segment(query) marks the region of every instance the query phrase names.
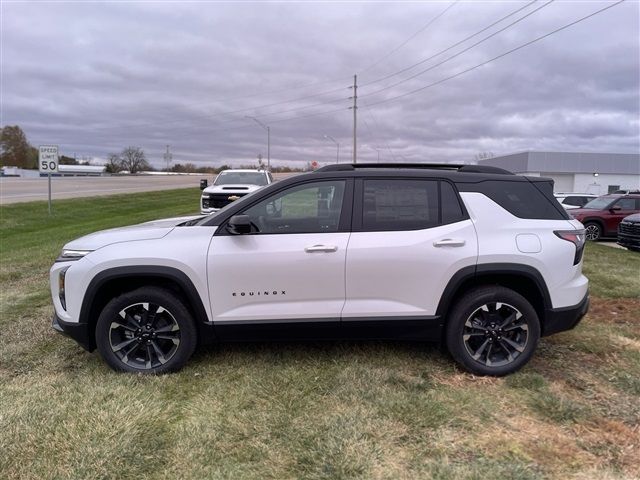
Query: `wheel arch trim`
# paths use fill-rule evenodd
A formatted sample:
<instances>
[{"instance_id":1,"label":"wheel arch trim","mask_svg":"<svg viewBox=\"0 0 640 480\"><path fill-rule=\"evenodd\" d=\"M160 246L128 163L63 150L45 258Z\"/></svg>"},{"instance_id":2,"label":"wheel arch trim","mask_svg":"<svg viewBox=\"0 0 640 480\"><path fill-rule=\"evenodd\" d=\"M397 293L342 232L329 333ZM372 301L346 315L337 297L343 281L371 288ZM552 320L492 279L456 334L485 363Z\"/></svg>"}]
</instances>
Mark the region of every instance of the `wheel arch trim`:
<instances>
[{"instance_id":1,"label":"wheel arch trim","mask_svg":"<svg viewBox=\"0 0 640 480\"><path fill-rule=\"evenodd\" d=\"M86 290L82 301L79 318L79 323L83 323L88 324L92 323L90 316L92 306L97 295L100 290L106 283L119 278L125 279L128 278L144 277L168 280L176 283L182 290L186 296L189 303L188 307L192 308L198 324L209 324L210 321L202 299L191 279L184 272L172 267L152 265L146 265L144 266L129 266L115 267L104 270L95 275L89 284Z\"/></svg>"},{"instance_id":2,"label":"wheel arch trim","mask_svg":"<svg viewBox=\"0 0 640 480\"><path fill-rule=\"evenodd\" d=\"M442 294L435 314L445 319L456 299L456 294L466 282L473 281L482 281L483 277L489 278L502 275L507 276L517 276L533 282L536 286L542 298L544 312L552 308L552 303L548 288L542 274L535 268L530 265L502 263L484 263L465 267L457 271L449 281ZM540 318L542 322L545 320Z\"/></svg>"}]
</instances>

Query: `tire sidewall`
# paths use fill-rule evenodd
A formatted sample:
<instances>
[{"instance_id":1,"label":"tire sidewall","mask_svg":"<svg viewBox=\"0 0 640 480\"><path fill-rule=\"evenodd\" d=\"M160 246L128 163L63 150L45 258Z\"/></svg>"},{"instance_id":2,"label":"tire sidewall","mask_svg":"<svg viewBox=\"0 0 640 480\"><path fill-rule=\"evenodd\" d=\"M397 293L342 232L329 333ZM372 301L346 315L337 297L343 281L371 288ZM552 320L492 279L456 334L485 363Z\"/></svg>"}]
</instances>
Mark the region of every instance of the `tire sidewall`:
<instances>
[{"instance_id":1,"label":"tire sidewall","mask_svg":"<svg viewBox=\"0 0 640 480\"><path fill-rule=\"evenodd\" d=\"M146 374L158 374L171 372L182 368L194 352L197 342L197 334L194 321L188 310L176 296L168 290L156 287L144 287L123 294L113 299L103 308L96 325L96 345L101 356L113 370ZM111 322L119 313L122 309L133 304L146 302L158 304L171 313L180 327L180 343L176 352L165 364L150 370L145 370L132 367L122 362L112 350L109 337Z\"/></svg>"},{"instance_id":2,"label":"tire sidewall","mask_svg":"<svg viewBox=\"0 0 640 480\"><path fill-rule=\"evenodd\" d=\"M528 362L536 349L540 336L540 324L537 313L530 303L521 295L514 291L503 287L483 287L467 292L454 307L447 323L446 332L446 341L449 352L460 365L470 372L478 375L501 376L515 372ZM468 352L464 344L463 335L465 322L473 312L486 303L493 303L499 302L511 305L520 311L527 320L529 337L524 351L510 364L497 367L489 367L474 360Z\"/></svg>"}]
</instances>

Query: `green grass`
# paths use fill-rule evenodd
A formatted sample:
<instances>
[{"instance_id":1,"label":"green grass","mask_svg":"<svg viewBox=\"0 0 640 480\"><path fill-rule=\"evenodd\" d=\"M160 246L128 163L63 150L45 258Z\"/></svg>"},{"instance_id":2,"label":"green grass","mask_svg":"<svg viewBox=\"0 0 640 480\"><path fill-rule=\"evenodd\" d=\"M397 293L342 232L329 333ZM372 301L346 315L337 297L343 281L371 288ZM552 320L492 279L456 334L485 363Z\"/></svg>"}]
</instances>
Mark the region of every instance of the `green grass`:
<instances>
[{"instance_id":1,"label":"green grass","mask_svg":"<svg viewBox=\"0 0 640 480\"><path fill-rule=\"evenodd\" d=\"M608 298L621 298L625 297L640 298L640 254L610 247L599 243L586 242L584 273L591 280L591 294L597 297Z\"/></svg>"},{"instance_id":2,"label":"green grass","mask_svg":"<svg viewBox=\"0 0 640 480\"><path fill-rule=\"evenodd\" d=\"M575 330L543 339L531 363L519 373L500 379L475 377L462 372L436 346L387 342L357 342L224 345L198 351L186 368L177 374L153 377L112 373L95 353L89 354L49 328L51 311L47 271L65 241L96 230L164 217L190 214L197 210L198 190L192 189L54 202L54 217L48 217L44 202L0 207L0 479L45 478L317 479L395 478L476 479L493 477L527 479L550 478L635 478L640 450L637 427L640 421L640 312L638 269L639 255L590 244L585 254L585 270L591 278L594 296L591 313Z\"/></svg>"}]
</instances>

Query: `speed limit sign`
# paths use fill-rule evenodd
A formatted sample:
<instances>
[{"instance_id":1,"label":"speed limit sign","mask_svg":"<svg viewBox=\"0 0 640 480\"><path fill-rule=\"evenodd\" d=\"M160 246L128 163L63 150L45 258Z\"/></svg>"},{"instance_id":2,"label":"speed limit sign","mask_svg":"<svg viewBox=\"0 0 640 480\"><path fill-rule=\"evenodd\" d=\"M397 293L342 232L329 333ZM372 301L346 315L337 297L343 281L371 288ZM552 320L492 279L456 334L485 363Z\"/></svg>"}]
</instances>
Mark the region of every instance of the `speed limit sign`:
<instances>
[{"instance_id":1,"label":"speed limit sign","mask_svg":"<svg viewBox=\"0 0 640 480\"><path fill-rule=\"evenodd\" d=\"M40 173L50 174L51 173L58 173L58 145L45 145L39 147L39 169Z\"/></svg>"}]
</instances>

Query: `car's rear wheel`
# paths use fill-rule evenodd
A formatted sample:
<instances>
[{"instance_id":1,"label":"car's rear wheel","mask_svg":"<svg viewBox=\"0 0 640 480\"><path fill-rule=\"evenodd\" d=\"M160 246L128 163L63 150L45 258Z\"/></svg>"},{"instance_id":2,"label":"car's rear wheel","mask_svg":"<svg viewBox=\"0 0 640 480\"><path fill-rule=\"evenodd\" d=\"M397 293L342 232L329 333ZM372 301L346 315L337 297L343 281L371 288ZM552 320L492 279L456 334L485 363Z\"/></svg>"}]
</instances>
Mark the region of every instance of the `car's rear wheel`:
<instances>
[{"instance_id":1,"label":"car's rear wheel","mask_svg":"<svg viewBox=\"0 0 640 480\"><path fill-rule=\"evenodd\" d=\"M96 341L98 350L103 358L113 370L157 374L178 370L183 367L195 350L197 339L196 329L191 315L183 303L170 291L155 287L143 287L116 297L105 306L100 315L96 327Z\"/></svg>"},{"instance_id":2,"label":"car's rear wheel","mask_svg":"<svg viewBox=\"0 0 640 480\"><path fill-rule=\"evenodd\" d=\"M585 235L586 239L591 241L595 241L600 239L602 235L602 229L598 223L592 222L587 222L585 225Z\"/></svg>"},{"instance_id":3,"label":"car's rear wheel","mask_svg":"<svg viewBox=\"0 0 640 480\"><path fill-rule=\"evenodd\" d=\"M453 308L447 324L446 333L446 342L449 351L457 362L467 370L475 374L482 375L502 376L516 371L528 362L532 355L540 337L540 324L536 311L527 300L515 291L499 286L478 288L468 291Z\"/></svg>"}]
</instances>

